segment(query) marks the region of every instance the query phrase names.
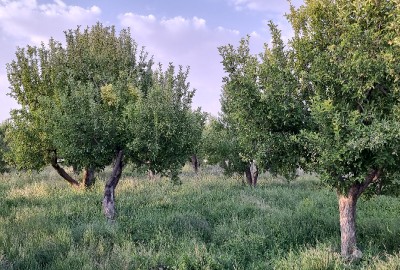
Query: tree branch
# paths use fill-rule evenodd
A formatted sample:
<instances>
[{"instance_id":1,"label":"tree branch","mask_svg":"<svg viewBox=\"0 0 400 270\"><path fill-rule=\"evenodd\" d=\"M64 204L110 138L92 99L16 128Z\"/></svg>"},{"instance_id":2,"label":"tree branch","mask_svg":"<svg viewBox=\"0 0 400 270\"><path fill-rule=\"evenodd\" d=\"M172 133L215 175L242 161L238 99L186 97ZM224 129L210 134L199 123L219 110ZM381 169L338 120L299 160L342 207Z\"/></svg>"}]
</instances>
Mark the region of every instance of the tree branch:
<instances>
[{"instance_id":1,"label":"tree branch","mask_svg":"<svg viewBox=\"0 0 400 270\"><path fill-rule=\"evenodd\" d=\"M78 187L80 186L80 183L73 178L58 164L57 159L57 155L56 150L53 150L54 155L53 155L51 159L51 163L52 167L56 170L58 174L73 186Z\"/></svg>"},{"instance_id":2,"label":"tree branch","mask_svg":"<svg viewBox=\"0 0 400 270\"><path fill-rule=\"evenodd\" d=\"M381 174L381 170L379 169L373 169L366 177L363 183L362 183L358 185L358 189L356 193L357 197L359 197L371 183L375 182L380 178Z\"/></svg>"}]
</instances>

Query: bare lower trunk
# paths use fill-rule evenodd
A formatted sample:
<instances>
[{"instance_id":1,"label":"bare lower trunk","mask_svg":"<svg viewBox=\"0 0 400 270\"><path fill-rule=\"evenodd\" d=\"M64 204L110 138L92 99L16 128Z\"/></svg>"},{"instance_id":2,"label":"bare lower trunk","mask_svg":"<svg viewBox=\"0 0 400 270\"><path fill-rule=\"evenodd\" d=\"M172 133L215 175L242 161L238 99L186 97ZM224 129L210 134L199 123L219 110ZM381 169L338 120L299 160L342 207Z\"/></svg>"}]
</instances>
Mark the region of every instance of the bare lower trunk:
<instances>
[{"instance_id":1,"label":"bare lower trunk","mask_svg":"<svg viewBox=\"0 0 400 270\"><path fill-rule=\"evenodd\" d=\"M104 196L102 206L103 204L103 210L105 215L108 220L114 220L115 216L115 189L118 183L122 173L123 163L122 161L123 157L123 152L124 151L120 150L117 155L115 161L113 170L111 175L107 181L105 187Z\"/></svg>"},{"instance_id":2,"label":"bare lower trunk","mask_svg":"<svg viewBox=\"0 0 400 270\"><path fill-rule=\"evenodd\" d=\"M60 176L73 186L75 187L79 187L80 185L80 183L73 178L58 164L57 159L58 159L57 156L56 151L53 151L53 155L51 160L51 164L52 166L57 172Z\"/></svg>"},{"instance_id":3,"label":"bare lower trunk","mask_svg":"<svg viewBox=\"0 0 400 270\"><path fill-rule=\"evenodd\" d=\"M89 167L85 169L83 179L83 183L85 188L89 188L93 186L95 184L94 169Z\"/></svg>"},{"instance_id":4,"label":"bare lower trunk","mask_svg":"<svg viewBox=\"0 0 400 270\"><path fill-rule=\"evenodd\" d=\"M348 196L338 195L339 205L340 220L341 242L341 254L344 258L351 259L360 257L361 253L357 248L356 235L356 209L357 197L353 194L349 194Z\"/></svg>"},{"instance_id":5,"label":"bare lower trunk","mask_svg":"<svg viewBox=\"0 0 400 270\"><path fill-rule=\"evenodd\" d=\"M258 177L258 170L254 162L252 162L246 167L245 172L245 174L248 186L249 185L255 187L257 183Z\"/></svg>"},{"instance_id":6,"label":"bare lower trunk","mask_svg":"<svg viewBox=\"0 0 400 270\"><path fill-rule=\"evenodd\" d=\"M245 170L245 175L247 183L247 184L251 186L252 184L252 177L251 173L250 166L247 166Z\"/></svg>"},{"instance_id":7,"label":"bare lower trunk","mask_svg":"<svg viewBox=\"0 0 400 270\"><path fill-rule=\"evenodd\" d=\"M197 156L198 155L192 155L191 159L191 163L194 170L196 174L198 173L199 163Z\"/></svg>"},{"instance_id":8,"label":"bare lower trunk","mask_svg":"<svg viewBox=\"0 0 400 270\"><path fill-rule=\"evenodd\" d=\"M252 161L250 166L250 170L252 177L252 183L253 187L256 187L258 178L258 169L254 161Z\"/></svg>"},{"instance_id":9,"label":"bare lower trunk","mask_svg":"<svg viewBox=\"0 0 400 270\"><path fill-rule=\"evenodd\" d=\"M155 178L155 171L152 169L148 169L147 173L148 175L149 180L154 180Z\"/></svg>"},{"instance_id":10,"label":"bare lower trunk","mask_svg":"<svg viewBox=\"0 0 400 270\"><path fill-rule=\"evenodd\" d=\"M356 182L351 186L347 193L348 194L343 194L338 191L339 210L340 218L341 244L341 254L344 258L349 260L360 259L362 256L362 252L357 248L356 233L356 209L357 201L360 196L368 187L372 183L380 182L381 172L378 168L371 170L362 183Z\"/></svg>"}]
</instances>

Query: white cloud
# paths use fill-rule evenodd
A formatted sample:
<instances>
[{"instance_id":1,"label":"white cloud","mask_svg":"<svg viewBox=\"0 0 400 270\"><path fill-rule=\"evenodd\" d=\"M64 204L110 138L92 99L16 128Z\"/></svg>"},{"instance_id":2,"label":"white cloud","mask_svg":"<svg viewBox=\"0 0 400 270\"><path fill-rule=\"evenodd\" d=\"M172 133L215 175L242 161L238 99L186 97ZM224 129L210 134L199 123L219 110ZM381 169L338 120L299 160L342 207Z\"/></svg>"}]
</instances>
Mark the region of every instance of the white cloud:
<instances>
[{"instance_id":1,"label":"white cloud","mask_svg":"<svg viewBox=\"0 0 400 270\"><path fill-rule=\"evenodd\" d=\"M223 26L218 26L216 29L220 32L225 32L230 33L237 36L240 35L240 31L234 29L230 29L222 27Z\"/></svg>"},{"instance_id":2,"label":"white cloud","mask_svg":"<svg viewBox=\"0 0 400 270\"><path fill-rule=\"evenodd\" d=\"M288 11L289 7L289 3L287 1L283 0L227 0L230 5L234 6L236 10L240 11L245 10L249 10L266 12L279 14L283 14ZM292 3L294 6L298 6L304 1L302 0L293 0Z\"/></svg>"},{"instance_id":3,"label":"white cloud","mask_svg":"<svg viewBox=\"0 0 400 270\"><path fill-rule=\"evenodd\" d=\"M141 33L141 35L146 36L153 34L156 29L156 18L155 16L151 14L146 16L134 14L134 13L129 12L119 16L120 24L124 27L129 27L131 28L134 35L136 35L136 33Z\"/></svg>"},{"instance_id":4,"label":"white cloud","mask_svg":"<svg viewBox=\"0 0 400 270\"><path fill-rule=\"evenodd\" d=\"M152 55L154 55L155 61L160 62L165 66L171 61L176 65L190 66L189 81L192 87L197 89L194 101L194 107L201 106L203 110L210 112L216 115L220 109L219 99L222 82L222 78L224 75L220 57L218 51L218 47L231 43L237 44L241 36L239 31L222 27L212 28L208 27L206 20L198 17L188 18L180 16L169 18L157 18L152 15L142 15L131 13L126 13L119 16L120 24L124 27L130 27L132 30L132 35L139 46L145 46L147 51Z\"/></svg>"},{"instance_id":5,"label":"white cloud","mask_svg":"<svg viewBox=\"0 0 400 270\"><path fill-rule=\"evenodd\" d=\"M62 37L63 33L62 31L68 28L74 28L79 24L86 26L95 22L101 13L100 7L94 6L86 8L76 6L71 6L66 4L60 0L55 0L54 2L46 4L38 4L36 0L31 0L11 1L3 0L0 4L0 30L5 34L18 39L25 39L31 42L37 43L38 37L47 39L51 36Z\"/></svg>"},{"instance_id":6,"label":"white cloud","mask_svg":"<svg viewBox=\"0 0 400 270\"><path fill-rule=\"evenodd\" d=\"M250 33L250 36L254 38L260 38L261 37L259 33L256 32L258 31L254 31Z\"/></svg>"},{"instance_id":7,"label":"white cloud","mask_svg":"<svg viewBox=\"0 0 400 270\"><path fill-rule=\"evenodd\" d=\"M184 18L180 16L175 17L170 19L162 19L160 22L160 24L166 28L166 30L172 33L176 33L184 31L189 29L191 21Z\"/></svg>"},{"instance_id":8,"label":"white cloud","mask_svg":"<svg viewBox=\"0 0 400 270\"><path fill-rule=\"evenodd\" d=\"M193 16L193 24L196 29L205 29L206 27L206 21L204 19L200 18L199 18L195 16L194 18Z\"/></svg>"}]
</instances>

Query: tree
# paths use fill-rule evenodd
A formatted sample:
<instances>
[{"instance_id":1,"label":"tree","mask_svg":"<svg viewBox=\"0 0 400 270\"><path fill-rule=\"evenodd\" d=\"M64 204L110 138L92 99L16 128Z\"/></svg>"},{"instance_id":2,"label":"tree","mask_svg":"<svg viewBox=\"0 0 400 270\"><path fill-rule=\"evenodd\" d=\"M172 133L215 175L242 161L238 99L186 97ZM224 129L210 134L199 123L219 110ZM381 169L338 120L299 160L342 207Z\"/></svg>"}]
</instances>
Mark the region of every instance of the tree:
<instances>
[{"instance_id":1,"label":"tree","mask_svg":"<svg viewBox=\"0 0 400 270\"><path fill-rule=\"evenodd\" d=\"M147 54L143 49L139 52L136 44L130 35L129 30L123 29L118 36L114 27L104 27L99 23L90 28L65 31L66 47L51 38L47 46L18 48L16 54L16 59L7 65L8 78L11 85L11 94L22 107L13 111L6 139L10 148L10 159L17 169L39 170L49 163L66 180L73 186L81 185L59 165L60 157L64 160L64 164L85 171L82 186L89 187L94 184L94 172L102 169L114 161L114 168L110 177L106 182L103 203L103 209L107 219L115 219L115 189L122 173L124 148L130 135L125 131L124 113L126 106L136 101L140 91L146 92L152 80L152 59L147 60Z\"/></svg>"},{"instance_id":2,"label":"tree","mask_svg":"<svg viewBox=\"0 0 400 270\"><path fill-rule=\"evenodd\" d=\"M217 164L224 169L224 173L227 175L231 175L235 173L245 174L246 171L249 167L247 162L243 161L240 155L241 151L237 136L223 122L222 119L218 119L210 116L203 131L201 146L201 150L202 154L209 164ZM249 185L253 185L252 178L246 178Z\"/></svg>"},{"instance_id":3,"label":"tree","mask_svg":"<svg viewBox=\"0 0 400 270\"><path fill-rule=\"evenodd\" d=\"M203 113L199 107L197 110L193 111L192 116L192 122L191 129L192 129L190 141L194 142L193 143L192 148L192 153L190 157L190 161L194 171L197 175L200 165L201 165L200 159L203 157L202 148L202 136L208 114L208 113L204 112Z\"/></svg>"},{"instance_id":4,"label":"tree","mask_svg":"<svg viewBox=\"0 0 400 270\"><path fill-rule=\"evenodd\" d=\"M337 191L339 204L341 239L341 253L344 258L353 259L361 256L356 240L356 204L362 194L396 194L399 190L399 165L400 138L398 130L400 126L399 110L400 102L400 45L399 41L400 25L400 8L396 1L334 0L308 0L299 10L292 7L289 19L295 31L295 38L290 42L295 56L295 67L294 72L298 77L301 91L308 94L308 102L314 127L303 131L303 144L313 157L314 162L310 163L311 167L321 175L322 180Z\"/></svg>"},{"instance_id":5,"label":"tree","mask_svg":"<svg viewBox=\"0 0 400 270\"><path fill-rule=\"evenodd\" d=\"M171 63L166 71L162 71L161 64L157 72L153 74L153 83L146 92L141 92L137 101L129 105L126 110L127 122L127 128L132 135L128 143L129 158L135 163L146 168L152 176L157 173L170 177L175 184L180 182L178 175L187 158L193 153L201 135L202 119L200 111L192 111L191 105L195 90L190 90L190 85L187 81L188 71L180 67L176 75L175 68Z\"/></svg>"},{"instance_id":6,"label":"tree","mask_svg":"<svg viewBox=\"0 0 400 270\"><path fill-rule=\"evenodd\" d=\"M249 37L242 39L237 49L230 45L218 48L223 59L222 63L227 74L224 78L224 86L221 101L222 105L223 119L238 141L241 156L243 161L247 163L246 173L249 183L255 185L257 174L253 178L250 169L255 160L257 166L274 174L282 174L288 178L294 178L296 169L305 161L302 148L297 137L302 129L308 125L308 113L303 102L304 98L301 92L293 91L298 83L292 68L294 60L290 50L286 50L277 26L270 22L269 26L272 37L272 45L271 49L266 43L264 53L258 55L251 55L249 45Z\"/></svg>"},{"instance_id":7,"label":"tree","mask_svg":"<svg viewBox=\"0 0 400 270\"><path fill-rule=\"evenodd\" d=\"M309 0L299 9L292 8L288 17L295 31L295 36L289 43L289 47L285 50L276 26L269 24L273 40L271 49L266 49L260 60L249 53L248 39L243 39L236 50L231 45L220 48L226 75L222 101L223 112L238 138L244 158L255 156L258 164L277 173L290 175L297 165L319 173L323 181L337 190L339 204L341 235L341 251L343 256L350 259L361 256L356 244L355 220L357 199L363 194L398 194L399 134L399 59L400 7L393 1L347 1Z\"/></svg>"},{"instance_id":8,"label":"tree","mask_svg":"<svg viewBox=\"0 0 400 270\"><path fill-rule=\"evenodd\" d=\"M147 55L143 50L139 55L136 44L127 29L122 30L118 36L113 27L104 27L99 23L90 28L65 31L66 42L64 46L51 38L47 46L19 48L16 53L16 59L7 65L8 76L11 86L11 95L21 104L21 109L15 110L12 114L10 131L7 137L12 153L12 159L18 169L33 169L37 170L50 163L64 179L75 186L80 186L79 182L71 177L58 163L60 156L66 165L85 170L83 185L88 187L94 184L94 171L101 170L111 163L113 159L125 145L123 119L123 110L127 102L136 99L137 92L131 90L145 85L152 62L145 59Z\"/></svg>"},{"instance_id":9,"label":"tree","mask_svg":"<svg viewBox=\"0 0 400 270\"><path fill-rule=\"evenodd\" d=\"M6 144L5 139L5 135L7 127L7 122L2 122L4 123L0 123L0 174L7 172L9 169L6 160L6 155L9 150L7 145Z\"/></svg>"},{"instance_id":10,"label":"tree","mask_svg":"<svg viewBox=\"0 0 400 270\"><path fill-rule=\"evenodd\" d=\"M249 41L249 36L245 39L241 39L239 48L235 49L232 44L218 48L223 59L222 63L227 74L223 79L224 84L221 97L222 121L227 129L227 133L230 137L237 136L237 148L240 152L238 154L242 162L233 162L237 165L241 164L245 166L234 166L230 169L237 169L237 172L241 173L245 172L248 184L255 186L257 181L258 171L252 174L250 169L257 155L257 113L261 94L258 87L257 76L259 69L259 63L257 57L250 54Z\"/></svg>"}]
</instances>

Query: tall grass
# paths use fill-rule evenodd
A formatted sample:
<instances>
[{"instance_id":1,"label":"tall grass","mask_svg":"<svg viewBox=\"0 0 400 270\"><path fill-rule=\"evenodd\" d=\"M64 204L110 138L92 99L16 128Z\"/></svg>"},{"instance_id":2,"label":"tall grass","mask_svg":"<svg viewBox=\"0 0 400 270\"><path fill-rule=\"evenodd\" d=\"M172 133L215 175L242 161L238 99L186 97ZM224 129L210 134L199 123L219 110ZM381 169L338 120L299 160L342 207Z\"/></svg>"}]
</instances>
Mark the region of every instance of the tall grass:
<instances>
[{"instance_id":1,"label":"tall grass","mask_svg":"<svg viewBox=\"0 0 400 270\"><path fill-rule=\"evenodd\" d=\"M104 181L108 173L101 173L93 191L73 190L50 170L32 174L13 174L0 176L0 269L400 269L400 200L388 197L375 197L368 201L361 200L358 205L358 241L365 255L360 262L349 264L341 260L339 254L339 229L336 196L334 192L321 186L315 176L303 176L291 183L263 174L256 189L243 186L240 179L224 177L216 167L206 167L197 176L186 167L182 175L183 186L173 186L168 180L163 178L150 181L145 177L128 170L117 188L117 220L114 224L107 223L101 211L101 203Z\"/></svg>"}]
</instances>

